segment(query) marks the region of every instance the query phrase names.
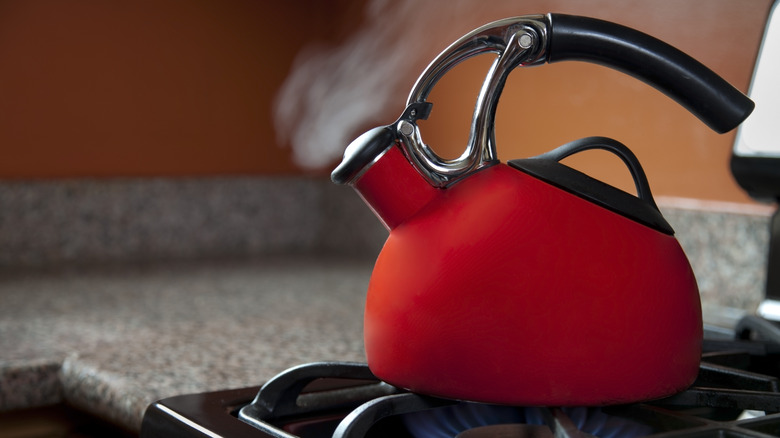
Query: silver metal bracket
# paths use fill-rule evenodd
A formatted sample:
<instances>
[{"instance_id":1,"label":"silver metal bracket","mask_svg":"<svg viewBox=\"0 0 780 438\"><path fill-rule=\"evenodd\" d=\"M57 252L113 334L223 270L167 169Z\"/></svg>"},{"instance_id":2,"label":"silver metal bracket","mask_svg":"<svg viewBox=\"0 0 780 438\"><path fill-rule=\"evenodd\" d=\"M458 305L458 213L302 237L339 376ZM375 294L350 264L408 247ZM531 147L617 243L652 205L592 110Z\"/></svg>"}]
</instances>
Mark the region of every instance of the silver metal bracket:
<instances>
[{"instance_id":1,"label":"silver metal bracket","mask_svg":"<svg viewBox=\"0 0 780 438\"><path fill-rule=\"evenodd\" d=\"M494 128L495 113L500 95L509 74L516 67L544 63L547 51L548 31L550 24L549 16L535 15L504 19L483 26L462 37L436 57L417 80L408 98L407 105L425 102L436 83L451 69L464 60L483 53L499 53L488 72L477 99L473 115L469 138L466 149L460 157L450 160L441 158L423 142L418 125L414 121L402 118L396 122L395 127L400 142L407 156L428 182L437 187L444 187L480 168L497 163Z\"/></svg>"}]
</instances>

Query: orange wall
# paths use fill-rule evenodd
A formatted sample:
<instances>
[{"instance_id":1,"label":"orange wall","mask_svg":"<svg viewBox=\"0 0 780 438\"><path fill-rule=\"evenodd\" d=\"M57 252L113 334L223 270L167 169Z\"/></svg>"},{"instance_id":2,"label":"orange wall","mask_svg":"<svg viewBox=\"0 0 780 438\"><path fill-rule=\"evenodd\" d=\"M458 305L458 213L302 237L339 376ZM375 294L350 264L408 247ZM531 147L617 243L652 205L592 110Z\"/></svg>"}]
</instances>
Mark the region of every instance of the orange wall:
<instances>
[{"instance_id":1,"label":"orange wall","mask_svg":"<svg viewBox=\"0 0 780 438\"><path fill-rule=\"evenodd\" d=\"M269 105L295 54L306 40L337 38L344 27L339 25L340 16L323 20L335 10L349 10L336 2L270 2L251 0L156 0L124 1L81 0L7 0L0 2L0 178L39 178L62 177L281 173L296 171L288 150L275 145Z\"/></svg>"},{"instance_id":2,"label":"orange wall","mask_svg":"<svg viewBox=\"0 0 780 438\"><path fill-rule=\"evenodd\" d=\"M311 41L336 42L348 36L362 14L359 2L345 0L322 2L267 2L252 0L151 0L123 2L92 0L5 0L0 7L0 179L82 177L304 173L292 161L289 148L276 144L270 103L289 70L296 51ZM598 66L575 62L514 71L504 92L497 121L499 156L504 160L533 155L584 135L607 135L622 141L634 150L646 168L655 194L743 202L748 200L731 179L727 166L733 133L719 137L678 106L639 81ZM588 15L619 22L654 35L693 55L740 88L746 91L770 0L688 0L656 2L635 0L496 1L447 25L445 30L432 25L431 34L446 33L446 42L485 22L506 16L552 11ZM449 73L430 98L436 105L431 119L423 127L424 138L444 155L458 155L465 143L473 98L489 61L479 59ZM594 152L574 161L595 175L629 190L631 183L616 159ZM387 113L387 122L396 118L397 107Z\"/></svg>"}]
</instances>

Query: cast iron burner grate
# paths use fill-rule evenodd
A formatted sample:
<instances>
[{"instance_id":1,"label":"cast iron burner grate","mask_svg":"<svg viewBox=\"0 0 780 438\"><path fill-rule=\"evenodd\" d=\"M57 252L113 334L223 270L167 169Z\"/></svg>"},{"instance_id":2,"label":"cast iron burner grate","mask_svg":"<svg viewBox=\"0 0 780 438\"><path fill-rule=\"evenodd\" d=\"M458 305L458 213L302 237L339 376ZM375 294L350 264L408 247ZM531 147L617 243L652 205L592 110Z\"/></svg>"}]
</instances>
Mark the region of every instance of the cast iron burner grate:
<instances>
[{"instance_id":1,"label":"cast iron burner grate","mask_svg":"<svg viewBox=\"0 0 780 438\"><path fill-rule=\"evenodd\" d=\"M177 436L252 436L286 438L328 437L341 438L364 437L475 438L482 437L626 438L637 437L673 438L684 437L707 438L780 437L780 330L775 324L756 317L745 317L738 326L736 339L705 339L699 377L691 388L674 396L652 402L618 406L579 408L521 408L444 400L403 391L376 379L364 363L325 362L302 365L277 375L258 391L254 388L171 398L153 404L147 410L141 432L141 438Z\"/></svg>"}]
</instances>

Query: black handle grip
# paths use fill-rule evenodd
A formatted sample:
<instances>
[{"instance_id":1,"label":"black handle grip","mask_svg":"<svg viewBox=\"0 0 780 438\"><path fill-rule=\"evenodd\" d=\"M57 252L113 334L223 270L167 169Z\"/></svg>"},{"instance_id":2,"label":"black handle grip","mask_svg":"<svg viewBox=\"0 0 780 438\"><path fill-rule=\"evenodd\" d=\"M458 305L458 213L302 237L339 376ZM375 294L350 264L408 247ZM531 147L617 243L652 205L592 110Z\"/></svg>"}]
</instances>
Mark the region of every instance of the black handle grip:
<instances>
[{"instance_id":1,"label":"black handle grip","mask_svg":"<svg viewBox=\"0 0 780 438\"><path fill-rule=\"evenodd\" d=\"M681 104L716 132L723 133L735 128L753 111L754 103L746 96L704 65L677 49L653 37L636 30L610 22L592 18L560 14L550 14L551 24L548 57L548 62L575 60L591 62L607 66L629 74L649 84Z\"/></svg>"}]
</instances>

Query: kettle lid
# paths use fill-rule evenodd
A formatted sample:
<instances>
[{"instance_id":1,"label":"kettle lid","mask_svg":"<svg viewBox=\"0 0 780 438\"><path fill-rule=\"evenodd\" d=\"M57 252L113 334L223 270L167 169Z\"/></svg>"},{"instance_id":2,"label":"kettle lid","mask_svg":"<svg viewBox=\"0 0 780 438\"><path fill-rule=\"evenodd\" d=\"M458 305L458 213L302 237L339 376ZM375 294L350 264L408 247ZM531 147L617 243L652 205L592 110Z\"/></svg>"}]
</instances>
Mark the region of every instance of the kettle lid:
<instances>
[{"instance_id":1,"label":"kettle lid","mask_svg":"<svg viewBox=\"0 0 780 438\"><path fill-rule=\"evenodd\" d=\"M535 157L508 161L510 166L588 201L666 234L673 235L674 231L670 224L664 218L653 199L646 176L634 154L622 143L606 137L588 137L568 143L549 152ZM619 156L631 171L637 190L637 197L624 191L598 180L559 162L562 158L587 149L603 149L614 153Z\"/></svg>"}]
</instances>

